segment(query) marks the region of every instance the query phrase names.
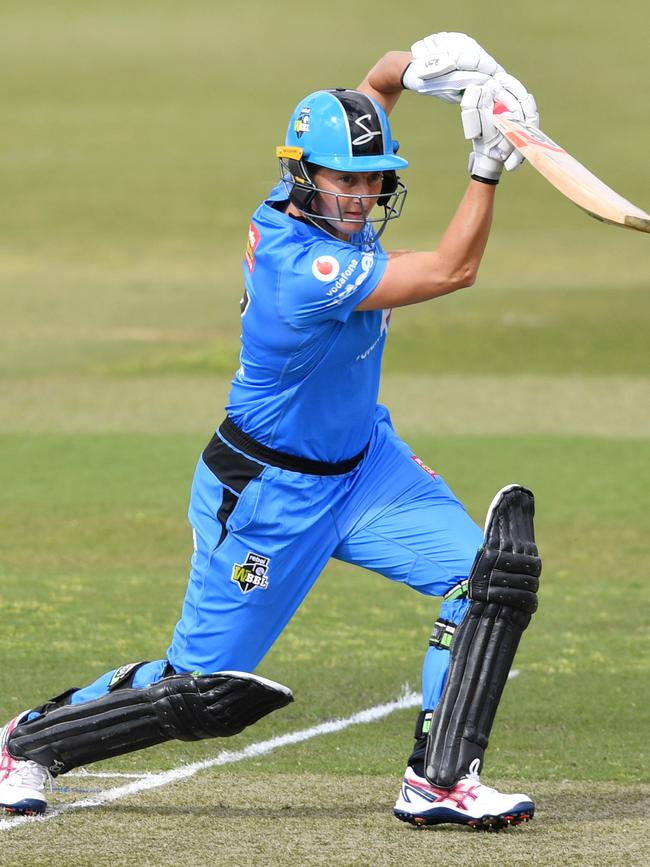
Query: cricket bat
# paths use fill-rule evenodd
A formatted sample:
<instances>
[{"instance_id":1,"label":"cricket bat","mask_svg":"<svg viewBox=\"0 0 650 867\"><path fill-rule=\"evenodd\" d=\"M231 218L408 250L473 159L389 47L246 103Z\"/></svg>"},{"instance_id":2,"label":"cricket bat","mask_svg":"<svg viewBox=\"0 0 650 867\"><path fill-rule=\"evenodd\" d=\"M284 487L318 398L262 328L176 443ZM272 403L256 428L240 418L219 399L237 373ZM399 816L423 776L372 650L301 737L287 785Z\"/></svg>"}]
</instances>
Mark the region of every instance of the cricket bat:
<instances>
[{"instance_id":1,"label":"cricket bat","mask_svg":"<svg viewBox=\"0 0 650 867\"><path fill-rule=\"evenodd\" d=\"M493 120L496 127L533 167L565 196L593 217L604 222L650 233L650 215L630 202L606 185L560 146L539 129L521 121L501 117L500 113L507 109L497 101Z\"/></svg>"}]
</instances>

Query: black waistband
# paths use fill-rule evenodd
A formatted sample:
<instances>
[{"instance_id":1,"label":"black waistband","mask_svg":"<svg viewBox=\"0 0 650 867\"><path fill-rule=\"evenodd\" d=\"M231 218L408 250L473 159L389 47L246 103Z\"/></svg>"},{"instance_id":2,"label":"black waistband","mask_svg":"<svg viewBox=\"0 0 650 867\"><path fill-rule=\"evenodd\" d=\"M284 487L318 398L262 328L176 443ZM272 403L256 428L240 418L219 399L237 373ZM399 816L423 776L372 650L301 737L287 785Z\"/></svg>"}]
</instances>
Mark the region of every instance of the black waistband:
<instances>
[{"instance_id":1,"label":"black waistband","mask_svg":"<svg viewBox=\"0 0 650 867\"><path fill-rule=\"evenodd\" d=\"M281 452L263 445L242 430L227 416L219 428L219 434L230 444L252 458L267 464L291 471L306 474L327 476L344 474L349 472L357 466L366 454L368 445L354 457L338 462L328 462L309 459Z\"/></svg>"}]
</instances>

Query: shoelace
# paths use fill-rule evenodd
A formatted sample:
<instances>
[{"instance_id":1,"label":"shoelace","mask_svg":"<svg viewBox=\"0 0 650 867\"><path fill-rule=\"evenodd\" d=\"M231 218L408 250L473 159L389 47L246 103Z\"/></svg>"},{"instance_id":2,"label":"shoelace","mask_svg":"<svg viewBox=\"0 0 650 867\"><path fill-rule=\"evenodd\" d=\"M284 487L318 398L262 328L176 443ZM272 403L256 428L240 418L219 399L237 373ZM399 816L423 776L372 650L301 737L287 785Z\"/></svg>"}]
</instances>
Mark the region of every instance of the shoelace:
<instances>
[{"instance_id":1,"label":"shoelace","mask_svg":"<svg viewBox=\"0 0 650 867\"><path fill-rule=\"evenodd\" d=\"M474 785L481 786L485 794L486 793L491 793L496 792L496 790L482 783L481 783L479 774L480 764L480 759L475 759L470 764L469 771L464 778L470 781Z\"/></svg>"},{"instance_id":2,"label":"shoelace","mask_svg":"<svg viewBox=\"0 0 650 867\"><path fill-rule=\"evenodd\" d=\"M51 793L53 790L53 779L51 774L47 768L31 760L30 761L20 762L17 768L12 772L11 776L16 779L17 783L26 787L40 790L44 790L46 782Z\"/></svg>"}]
</instances>

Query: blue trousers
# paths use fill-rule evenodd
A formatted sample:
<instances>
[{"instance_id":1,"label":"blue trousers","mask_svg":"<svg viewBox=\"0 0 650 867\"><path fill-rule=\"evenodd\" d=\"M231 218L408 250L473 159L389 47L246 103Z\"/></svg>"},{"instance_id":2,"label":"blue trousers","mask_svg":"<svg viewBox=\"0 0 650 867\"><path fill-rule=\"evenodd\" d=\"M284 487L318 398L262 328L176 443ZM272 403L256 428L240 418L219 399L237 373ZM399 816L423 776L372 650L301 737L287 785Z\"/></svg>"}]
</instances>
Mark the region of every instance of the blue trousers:
<instances>
[{"instance_id":1,"label":"blue trousers","mask_svg":"<svg viewBox=\"0 0 650 867\"><path fill-rule=\"evenodd\" d=\"M387 410L379 406L368 451L359 465L347 474L332 476L306 475L269 465L253 464L238 450L226 445L232 459L223 473L199 459L193 482L189 511L194 540L190 577L180 617L165 659L148 664L137 671L132 686L145 686L161 678L168 660L177 672L253 671L288 623L331 557L360 566L429 596L442 596L467 576L484 536L442 478L423 464L393 430ZM434 708L442 693L449 661L449 651L429 647L424 660L422 680L423 708ZM104 695L113 676L113 670L72 696L75 704ZM440 616L457 624L467 608L466 598L442 601Z\"/></svg>"}]
</instances>

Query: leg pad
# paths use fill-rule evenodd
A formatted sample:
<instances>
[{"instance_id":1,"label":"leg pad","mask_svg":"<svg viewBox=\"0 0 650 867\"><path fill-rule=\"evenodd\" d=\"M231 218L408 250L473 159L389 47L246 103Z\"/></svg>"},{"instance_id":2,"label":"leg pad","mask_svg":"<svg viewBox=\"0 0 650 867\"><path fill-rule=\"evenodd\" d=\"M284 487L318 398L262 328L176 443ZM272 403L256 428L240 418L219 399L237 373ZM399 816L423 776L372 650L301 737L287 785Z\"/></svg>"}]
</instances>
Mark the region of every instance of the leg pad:
<instances>
[{"instance_id":1,"label":"leg pad","mask_svg":"<svg viewBox=\"0 0 650 867\"><path fill-rule=\"evenodd\" d=\"M522 632L528 624L531 614L496 604L473 602L456 632L452 646L452 658L442 698L434 712L428 737L425 764L426 776L433 785L443 788L450 788L463 776L471 770L480 770L494 718Z\"/></svg>"},{"instance_id":2,"label":"leg pad","mask_svg":"<svg viewBox=\"0 0 650 867\"><path fill-rule=\"evenodd\" d=\"M58 707L29 722L16 726L8 742L8 750L14 758L32 760L47 767L53 775L64 773L76 767L175 739L187 741L234 735L272 711L293 701L293 695L287 687L251 674L239 672L219 672L211 675L182 674L164 678L149 687L117 689L97 699L82 704Z\"/></svg>"},{"instance_id":3,"label":"leg pad","mask_svg":"<svg viewBox=\"0 0 650 867\"><path fill-rule=\"evenodd\" d=\"M451 642L451 661L442 697L434 712L427 739L424 773L433 786L450 789L465 774L480 771L496 711L521 637L537 607L537 593L541 564L535 541L533 525L534 499L530 491L518 485L510 485L497 494L488 512L485 531L485 541L476 558L468 582L468 593L471 603Z\"/></svg>"}]
</instances>

